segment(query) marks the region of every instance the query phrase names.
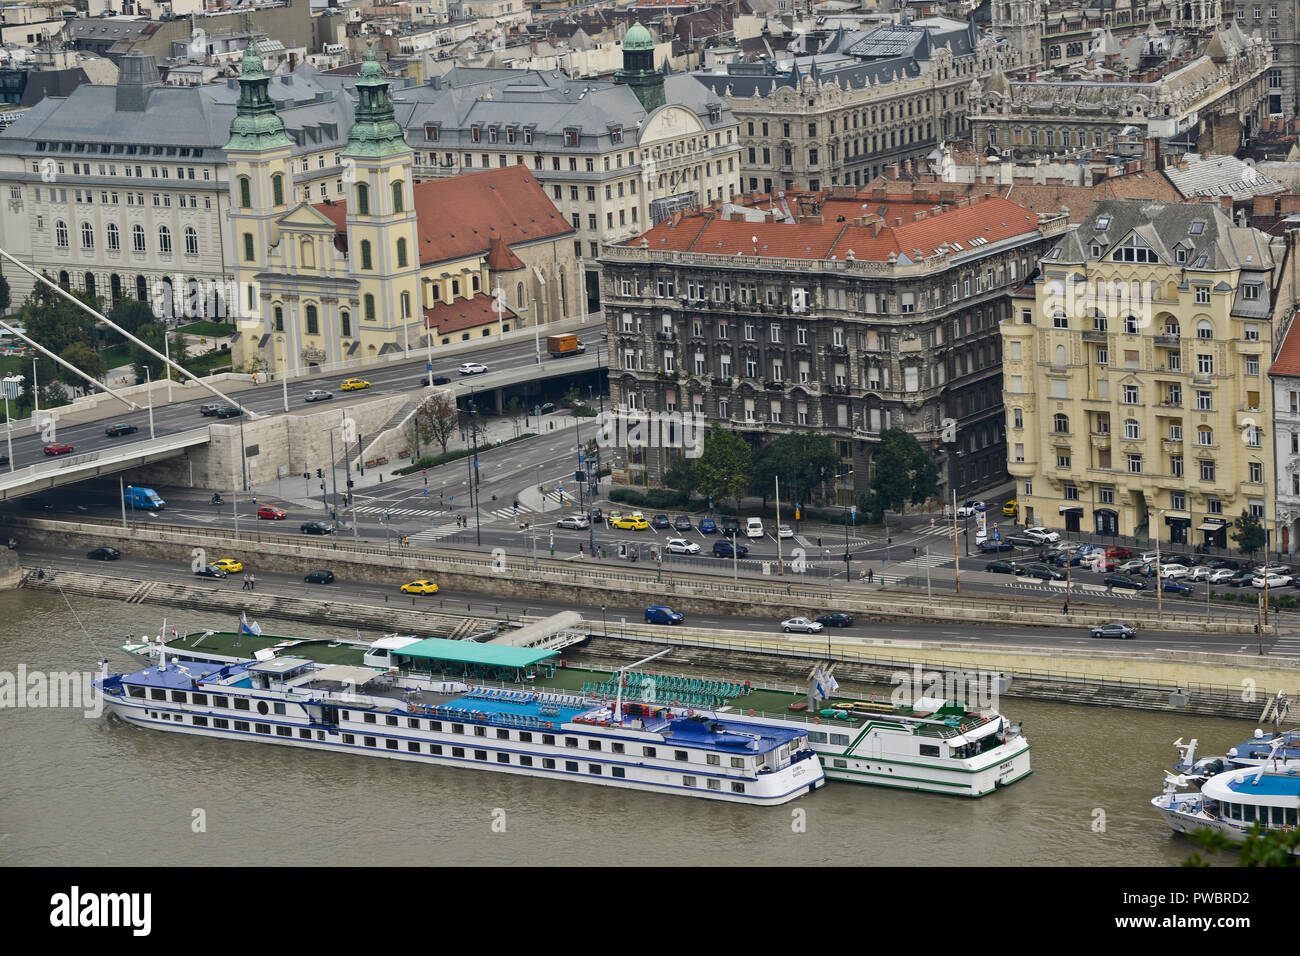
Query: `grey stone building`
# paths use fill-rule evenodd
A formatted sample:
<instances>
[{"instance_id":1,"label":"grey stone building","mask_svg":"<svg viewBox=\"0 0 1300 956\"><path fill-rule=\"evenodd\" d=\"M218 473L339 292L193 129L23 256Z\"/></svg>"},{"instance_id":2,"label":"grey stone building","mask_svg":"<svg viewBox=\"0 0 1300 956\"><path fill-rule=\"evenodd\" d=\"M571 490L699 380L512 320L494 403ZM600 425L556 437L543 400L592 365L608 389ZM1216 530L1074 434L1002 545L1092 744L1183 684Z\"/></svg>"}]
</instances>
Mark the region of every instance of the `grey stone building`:
<instances>
[{"instance_id":1,"label":"grey stone building","mask_svg":"<svg viewBox=\"0 0 1300 956\"><path fill-rule=\"evenodd\" d=\"M756 443L778 433L812 429L832 437L841 457L840 472L823 494L844 506L868 488L872 456L884 428L904 427L933 452L941 466L941 493L961 495L1002 482L1006 473L998 323L1009 314L1009 291L1024 282L1051 240L1068 226L1064 216L1045 220L999 197L959 198L942 184L916 185L899 181L859 192L849 186L738 205L719 203L697 213L674 216L631 243L604 249L602 289L609 335L611 394L615 408L684 413L723 423ZM627 447L619 457L614 479L641 486L657 484L679 450Z\"/></svg>"}]
</instances>

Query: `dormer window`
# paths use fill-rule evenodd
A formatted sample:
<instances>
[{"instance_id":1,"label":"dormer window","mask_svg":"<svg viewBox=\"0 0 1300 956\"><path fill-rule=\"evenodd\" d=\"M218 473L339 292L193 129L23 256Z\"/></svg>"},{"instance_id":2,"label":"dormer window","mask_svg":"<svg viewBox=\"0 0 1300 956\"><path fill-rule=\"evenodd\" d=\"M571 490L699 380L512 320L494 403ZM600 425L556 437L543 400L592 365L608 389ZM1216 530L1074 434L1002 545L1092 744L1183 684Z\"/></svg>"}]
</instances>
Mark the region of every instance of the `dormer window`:
<instances>
[{"instance_id":1,"label":"dormer window","mask_svg":"<svg viewBox=\"0 0 1300 956\"><path fill-rule=\"evenodd\" d=\"M1110 258L1112 262L1158 264L1160 260L1157 254L1140 238L1136 235L1130 235L1122 244L1113 251Z\"/></svg>"},{"instance_id":2,"label":"dormer window","mask_svg":"<svg viewBox=\"0 0 1300 956\"><path fill-rule=\"evenodd\" d=\"M529 127L525 127L523 130L523 143L526 145L531 145L533 140L533 128Z\"/></svg>"},{"instance_id":3,"label":"dormer window","mask_svg":"<svg viewBox=\"0 0 1300 956\"><path fill-rule=\"evenodd\" d=\"M515 141L515 127L507 127L506 132L506 142L512 145Z\"/></svg>"},{"instance_id":4,"label":"dormer window","mask_svg":"<svg viewBox=\"0 0 1300 956\"><path fill-rule=\"evenodd\" d=\"M481 141L481 127L475 125L471 127L471 140L476 143Z\"/></svg>"},{"instance_id":5,"label":"dormer window","mask_svg":"<svg viewBox=\"0 0 1300 956\"><path fill-rule=\"evenodd\" d=\"M618 144L622 142L623 138L623 129L621 125L618 125L609 127L610 137L611 144Z\"/></svg>"},{"instance_id":6,"label":"dormer window","mask_svg":"<svg viewBox=\"0 0 1300 956\"><path fill-rule=\"evenodd\" d=\"M1097 244L1093 244L1090 249L1090 256L1095 259L1100 258L1103 252L1103 247Z\"/></svg>"},{"instance_id":7,"label":"dormer window","mask_svg":"<svg viewBox=\"0 0 1300 956\"><path fill-rule=\"evenodd\" d=\"M1175 253L1176 263L1182 264L1186 262L1187 254L1185 249L1178 248Z\"/></svg>"},{"instance_id":8,"label":"dormer window","mask_svg":"<svg viewBox=\"0 0 1300 956\"><path fill-rule=\"evenodd\" d=\"M438 142L440 129L439 125L435 124L427 124L425 127L425 136L427 142Z\"/></svg>"},{"instance_id":9,"label":"dormer window","mask_svg":"<svg viewBox=\"0 0 1300 956\"><path fill-rule=\"evenodd\" d=\"M580 143L580 129L566 129L564 132L564 143L565 147L577 147Z\"/></svg>"}]
</instances>

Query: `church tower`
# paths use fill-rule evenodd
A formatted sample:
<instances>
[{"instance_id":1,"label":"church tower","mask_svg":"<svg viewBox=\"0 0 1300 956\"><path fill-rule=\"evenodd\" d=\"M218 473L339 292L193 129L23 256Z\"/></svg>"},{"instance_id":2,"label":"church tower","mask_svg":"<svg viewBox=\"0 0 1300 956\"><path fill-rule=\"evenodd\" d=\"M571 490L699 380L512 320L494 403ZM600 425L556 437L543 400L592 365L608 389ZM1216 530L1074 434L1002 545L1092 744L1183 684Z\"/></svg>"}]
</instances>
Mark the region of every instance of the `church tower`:
<instances>
[{"instance_id":1,"label":"church tower","mask_svg":"<svg viewBox=\"0 0 1300 956\"><path fill-rule=\"evenodd\" d=\"M256 356L257 343L264 320L255 276L265 269L271 247L280 242L276 220L287 211L292 189L291 149L293 145L269 95L270 78L260 58L250 44L243 61L239 80L240 92L226 150L231 179L231 219L234 242L239 302L227 303L229 310L251 326L237 343L236 364L241 364Z\"/></svg>"},{"instance_id":2,"label":"church tower","mask_svg":"<svg viewBox=\"0 0 1300 956\"><path fill-rule=\"evenodd\" d=\"M354 120L342 157L347 200L346 222L350 276L359 282L358 333L365 354L355 357L371 357L397 348L405 350L419 346L424 330L419 289L419 253L413 191L413 154L395 117L388 82L372 48L368 50L361 66Z\"/></svg>"},{"instance_id":3,"label":"church tower","mask_svg":"<svg viewBox=\"0 0 1300 956\"><path fill-rule=\"evenodd\" d=\"M1044 13L1042 0L992 0L992 25L994 33L1006 38L1005 60L1008 68L1014 70L1033 69L1043 66L1042 39Z\"/></svg>"},{"instance_id":4,"label":"church tower","mask_svg":"<svg viewBox=\"0 0 1300 956\"><path fill-rule=\"evenodd\" d=\"M1173 28L1180 33L1209 33L1218 30L1221 26L1223 15L1221 0L1173 0Z\"/></svg>"},{"instance_id":5,"label":"church tower","mask_svg":"<svg viewBox=\"0 0 1300 956\"><path fill-rule=\"evenodd\" d=\"M640 23L634 23L625 35L622 44L623 67L615 75L615 83L629 85L648 114L666 103L664 76L655 69L654 60L655 39L649 30Z\"/></svg>"}]
</instances>

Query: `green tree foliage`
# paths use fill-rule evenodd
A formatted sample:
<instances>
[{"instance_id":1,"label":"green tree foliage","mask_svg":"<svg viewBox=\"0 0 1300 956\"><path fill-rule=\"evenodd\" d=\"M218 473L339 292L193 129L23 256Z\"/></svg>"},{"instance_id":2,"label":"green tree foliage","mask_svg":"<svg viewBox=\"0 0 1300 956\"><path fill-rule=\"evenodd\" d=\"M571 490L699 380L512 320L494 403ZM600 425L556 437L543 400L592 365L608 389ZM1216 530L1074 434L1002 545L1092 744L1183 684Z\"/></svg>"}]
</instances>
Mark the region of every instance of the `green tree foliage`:
<instances>
[{"instance_id":1,"label":"green tree foliage","mask_svg":"<svg viewBox=\"0 0 1300 956\"><path fill-rule=\"evenodd\" d=\"M0 315L7 315L11 302L11 292L9 284L6 277L0 274Z\"/></svg>"},{"instance_id":2,"label":"green tree foliage","mask_svg":"<svg viewBox=\"0 0 1300 956\"><path fill-rule=\"evenodd\" d=\"M87 344L79 341L70 345L59 354L62 359L92 378L103 377L104 367L100 354ZM66 383L76 385L84 385L84 380L65 367L59 366L58 379Z\"/></svg>"},{"instance_id":3,"label":"green tree foliage","mask_svg":"<svg viewBox=\"0 0 1300 956\"><path fill-rule=\"evenodd\" d=\"M1296 852L1300 847L1300 830L1281 831L1277 830L1264 831L1257 820L1249 830L1243 843L1235 844L1224 834L1205 827L1189 835L1190 839L1211 851L1224 852L1238 851L1238 865L1256 867L1300 867L1300 856ZM1196 852L1181 865L1205 867L1211 865Z\"/></svg>"},{"instance_id":4,"label":"green tree foliage","mask_svg":"<svg viewBox=\"0 0 1300 956\"><path fill-rule=\"evenodd\" d=\"M695 462L697 490L717 501L729 497L735 499L738 508L740 499L749 488L752 468L752 452L748 443L738 435L714 423L706 434L702 454Z\"/></svg>"},{"instance_id":5,"label":"green tree foliage","mask_svg":"<svg viewBox=\"0 0 1300 956\"><path fill-rule=\"evenodd\" d=\"M95 342L94 319L75 304L66 300L49 288L38 283L20 311L21 320L29 335L52 353L60 355L76 344L82 344L93 350ZM36 380L42 389L67 373L51 359L41 354L36 358ZM30 374L26 373L28 380L19 401L20 406L32 407ZM73 293L76 297L93 308L97 303L94 297L81 293ZM41 405L46 406L45 394L42 390ZM62 390L64 405L67 400L66 390Z\"/></svg>"},{"instance_id":6,"label":"green tree foliage","mask_svg":"<svg viewBox=\"0 0 1300 956\"><path fill-rule=\"evenodd\" d=\"M891 428L881 432L881 443L873 458L874 471L869 494L863 501L864 509L870 511L874 520L879 520L885 510L901 511L906 504L920 504L937 494L939 471L932 458L911 434L901 429Z\"/></svg>"},{"instance_id":7,"label":"green tree foliage","mask_svg":"<svg viewBox=\"0 0 1300 956\"><path fill-rule=\"evenodd\" d=\"M809 501L814 488L828 475L833 475L839 463L839 457L831 439L824 434L813 432L782 434L762 447L754 457L752 492L765 498L774 493L775 479L779 478L782 484L782 498L788 499L797 494L800 502Z\"/></svg>"},{"instance_id":8,"label":"green tree foliage","mask_svg":"<svg viewBox=\"0 0 1300 956\"><path fill-rule=\"evenodd\" d=\"M1266 535L1259 518L1244 509L1242 514L1234 523L1234 529L1230 535L1241 551L1252 555L1266 545Z\"/></svg>"},{"instance_id":9,"label":"green tree foliage","mask_svg":"<svg viewBox=\"0 0 1300 956\"><path fill-rule=\"evenodd\" d=\"M128 332L138 335L138 330L143 326L158 321L148 304L135 299L123 298L106 315L111 321ZM114 339L120 338L114 333Z\"/></svg>"},{"instance_id":10,"label":"green tree foliage","mask_svg":"<svg viewBox=\"0 0 1300 956\"><path fill-rule=\"evenodd\" d=\"M675 458L663 477L663 484L670 489L688 497L697 490L698 479L695 466L696 460L683 456Z\"/></svg>"},{"instance_id":11,"label":"green tree foliage","mask_svg":"<svg viewBox=\"0 0 1300 956\"><path fill-rule=\"evenodd\" d=\"M161 372L164 365L162 359L156 358L138 345L132 343L131 350L132 361L137 379L142 382L146 380L146 368L149 372L149 378L156 380L162 377ZM165 324L157 320L140 326L136 331L136 336L161 354L164 350L164 338L166 331Z\"/></svg>"},{"instance_id":12,"label":"green tree foliage","mask_svg":"<svg viewBox=\"0 0 1300 956\"><path fill-rule=\"evenodd\" d=\"M426 441L437 441L446 455L449 440L456 432L459 422L459 412L455 403L440 391L423 400L417 409L415 417L420 423L420 427L427 436Z\"/></svg>"},{"instance_id":13,"label":"green tree foliage","mask_svg":"<svg viewBox=\"0 0 1300 956\"><path fill-rule=\"evenodd\" d=\"M59 407L69 404L71 400L67 390L62 383L56 381L40 387L40 405L42 409Z\"/></svg>"}]
</instances>

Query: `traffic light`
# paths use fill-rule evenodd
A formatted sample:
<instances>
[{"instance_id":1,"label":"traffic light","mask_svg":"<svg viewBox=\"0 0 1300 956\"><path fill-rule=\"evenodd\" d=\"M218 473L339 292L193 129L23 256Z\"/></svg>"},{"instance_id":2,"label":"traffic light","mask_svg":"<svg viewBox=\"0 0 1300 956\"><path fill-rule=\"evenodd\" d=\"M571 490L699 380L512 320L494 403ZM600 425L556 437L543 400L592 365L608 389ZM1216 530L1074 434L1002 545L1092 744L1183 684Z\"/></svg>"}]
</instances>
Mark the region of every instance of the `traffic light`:
<instances>
[{"instance_id":1,"label":"traffic light","mask_svg":"<svg viewBox=\"0 0 1300 956\"><path fill-rule=\"evenodd\" d=\"M316 476L318 479L323 478L323 470L320 468L316 468Z\"/></svg>"},{"instance_id":2,"label":"traffic light","mask_svg":"<svg viewBox=\"0 0 1300 956\"><path fill-rule=\"evenodd\" d=\"M577 482L586 482L586 476L584 472L580 471L574 471L574 480Z\"/></svg>"},{"instance_id":3,"label":"traffic light","mask_svg":"<svg viewBox=\"0 0 1300 956\"><path fill-rule=\"evenodd\" d=\"M354 481L350 478L348 478L347 481L346 487L350 488L354 487Z\"/></svg>"}]
</instances>

